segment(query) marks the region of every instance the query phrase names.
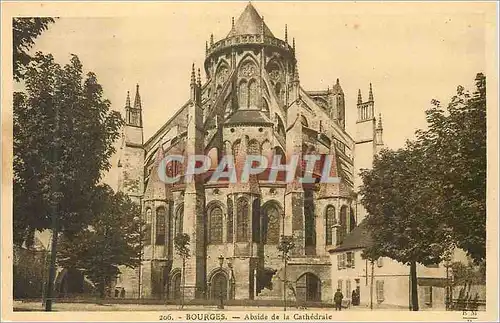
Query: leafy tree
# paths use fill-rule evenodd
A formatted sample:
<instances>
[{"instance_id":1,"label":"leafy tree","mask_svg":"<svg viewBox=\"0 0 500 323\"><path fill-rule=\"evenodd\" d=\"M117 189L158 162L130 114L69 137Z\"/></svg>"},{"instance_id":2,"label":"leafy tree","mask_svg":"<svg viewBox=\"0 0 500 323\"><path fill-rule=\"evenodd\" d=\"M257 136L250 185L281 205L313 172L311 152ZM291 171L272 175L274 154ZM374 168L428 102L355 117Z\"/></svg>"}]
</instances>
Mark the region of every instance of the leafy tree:
<instances>
[{"instance_id":1,"label":"leafy tree","mask_svg":"<svg viewBox=\"0 0 500 323\"><path fill-rule=\"evenodd\" d=\"M119 137L123 120L118 112L110 111L110 102L103 98L103 91L94 73L83 74L83 67L77 56L73 55L69 64L62 66L54 62L53 56L37 53L28 66L25 75L26 91L14 93L13 119L14 127L14 193L14 244L31 246L35 230L51 228L61 231L76 232L86 224L91 216L91 203L93 192L104 171L109 170L111 166L109 159L115 151L113 144Z\"/></svg>"},{"instance_id":2,"label":"leafy tree","mask_svg":"<svg viewBox=\"0 0 500 323\"><path fill-rule=\"evenodd\" d=\"M433 203L442 218L453 230L454 239L458 247L464 249L478 263L485 259L486 251L486 77L481 72L475 77L476 89L472 95L461 86L457 87L457 93L444 111L439 101L433 100L433 107L427 111L428 130L417 132L418 142L422 147L423 159L427 166L427 172L431 175L429 179L441 198Z\"/></svg>"},{"instance_id":3,"label":"leafy tree","mask_svg":"<svg viewBox=\"0 0 500 323\"><path fill-rule=\"evenodd\" d=\"M187 259L190 258L190 236L185 233L178 233L174 238L174 247L177 253L182 259L182 290L181 305L182 309L184 305L185 291L185 264Z\"/></svg>"},{"instance_id":4,"label":"leafy tree","mask_svg":"<svg viewBox=\"0 0 500 323\"><path fill-rule=\"evenodd\" d=\"M142 249L141 251L142 223L137 220L140 215L140 207L127 196L121 192L116 193L107 185L97 186L94 198L94 205L95 213L88 227L74 234L65 234L61 240L58 264L63 267L79 269L97 286L101 297L105 298L105 291L108 286L120 273L119 265L134 268L140 264Z\"/></svg>"},{"instance_id":5,"label":"leafy tree","mask_svg":"<svg viewBox=\"0 0 500 323\"><path fill-rule=\"evenodd\" d=\"M362 195L362 202L369 214L366 219L373 241L372 245L364 251L364 256L372 261L384 256L410 266L412 305L412 310L418 310L417 278L416 267L417 262L428 265L440 262L447 244L446 239L450 234L450 230L439 218L433 205L430 201L436 198L434 190L428 181L425 163L422 163L422 152L418 145L407 143L406 147L397 151L384 150L375 158L372 170L363 170L361 174L363 181L363 185L360 191Z\"/></svg>"},{"instance_id":6,"label":"leafy tree","mask_svg":"<svg viewBox=\"0 0 500 323\"><path fill-rule=\"evenodd\" d=\"M28 53L29 49L33 46L36 38L41 35L43 31L47 30L50 24L55 22L55 18L30 18L20 17L18 18L13 18L12 24L13 30L13 75L15 80L19 81L24 78L24 73L27 66L31 62L32 58Z\"/></svg>"}]
</instances>

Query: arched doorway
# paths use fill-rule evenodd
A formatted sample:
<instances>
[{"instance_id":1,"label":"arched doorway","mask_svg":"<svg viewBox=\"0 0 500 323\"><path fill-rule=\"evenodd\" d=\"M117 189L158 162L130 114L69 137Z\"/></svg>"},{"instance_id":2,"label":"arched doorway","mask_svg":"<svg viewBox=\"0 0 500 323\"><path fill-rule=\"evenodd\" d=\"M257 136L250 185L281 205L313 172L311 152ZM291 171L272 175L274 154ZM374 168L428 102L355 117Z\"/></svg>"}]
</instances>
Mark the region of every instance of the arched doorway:
<instances>
[{"instance_id":1,"label":"arched doorway","mask_svg":"<svg viewBox=\"0 0 500 323\"><path fill-rule=\"evenodd\" d=\"M211 282L211 299L220 299L221 297L221 292L222 294L222 298L224 299L228 299L228 281L226 275L222 272L217 272L217 273L213 275Z\"/></svg>"},{"instance_id":2,"label":"arched doorway","mask_svg":"<svg viewBox=\"0 0 500 323\"><path fill-rule=\"evenodd\" d=\"M321 282L319 278L314 274L310 273L306 273L300 277L297 281L297 298L302 301L313 302L321 302Z\"/></svg>"},{"instance_id":3,"label":"arched doorway","mask_svg":"<svg viewBox=\"0 0 500 323\"><path fill-rule=\"evenodd\" d=\"M171 280L169 298L172 299L180 299L181 297L181 273L179 272L177 272L173 274Z\"/></svg>"}]
</instances>

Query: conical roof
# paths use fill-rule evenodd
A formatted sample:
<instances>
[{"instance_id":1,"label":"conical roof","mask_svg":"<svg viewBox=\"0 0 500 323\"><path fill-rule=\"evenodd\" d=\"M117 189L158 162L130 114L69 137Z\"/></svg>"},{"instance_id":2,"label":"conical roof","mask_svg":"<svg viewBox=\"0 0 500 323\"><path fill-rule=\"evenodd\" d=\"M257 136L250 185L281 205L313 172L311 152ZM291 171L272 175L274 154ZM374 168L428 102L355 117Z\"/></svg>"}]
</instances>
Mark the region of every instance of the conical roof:
<instances>
[{"instance_id":1,"label":"conical roof","mask_svg":"<svg viewBox=\"0 0 500 323\"><path fill-rule=\"evenodd\" d=\"M257 11L250 2L247 6L236 22L234 26L230 32L227 37L239 35L252 34L262 34L262 26L264 29L264 34L267 36L275 37L274 36L263 20Z\"/></svg>"}]
</instances>

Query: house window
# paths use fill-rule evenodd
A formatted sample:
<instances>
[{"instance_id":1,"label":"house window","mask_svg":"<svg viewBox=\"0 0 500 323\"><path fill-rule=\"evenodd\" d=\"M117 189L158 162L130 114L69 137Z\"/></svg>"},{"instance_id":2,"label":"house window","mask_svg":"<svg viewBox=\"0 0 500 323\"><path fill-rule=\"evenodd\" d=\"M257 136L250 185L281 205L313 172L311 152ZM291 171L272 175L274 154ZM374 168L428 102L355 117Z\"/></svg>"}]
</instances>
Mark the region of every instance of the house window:
<instances>
[{"instance_id":1,"label":"house window","mask_svg":"<svg viewBox=\"0 0 500 323\"><path fill-rule=\"evenodd\" d=\"M156 244L159 245L165 245L165 240L166 222L166 218L165 220L166 215L165 208L161 207L156 210Z\"/></svg>"},{"instance_id":2,"label":"house window","mask_svg":"<svg viewBox=\"0 0 500 323\"><path fill-rule=\"evenodd\" d=\"M377 302L380 303L384 301L384 281L380 280L377 280L376 283L376 288Z\"/></svg>"},{"instance_id":3,"label":"house window","mask_svg":"<svg viewBox=\"0 0 500 323\"><path fill-rule=\"evenodd\" d=\"M383 257L379 257L377 260L377 265L378 267L382 267L383 265Z\"/></svg>"},{"instance_id":4,"label":"house window","mask_svg":"<svg viewBox=\"0 0 500 323\"><path fill-rule=\"evenodd\" d=\"M351 298L351 282L352 281L348 280L346 282L346 291L345 298Z\"/></svg>"},{"instance_id":5,"label":"house window","mask_svg":"<svg viewBox=\"0 0 500 323\"><path fill-rule=\"evenodd\" d=\"M342 291L343 281L342 280L338 280L338 287L337 288L341 290L339 291Z\"/></svg>"},{"instance_id":6,"label":"house window","mask_svg":"<svg viewBox=\"0 0 500 323\"><path fill-rule=\"evenodd\" d=\"M423 286L424 296L424 303L430 307L432 307L432 286Z\"/></svg>"},{"instance_id":7,"label":"house window","mask_svg":"<svg viewBox=\"0 0 500 323\"><path fill-rule=\"evenodd\" d=\"M337 255L338 269L342 269L346 268L346 254L344 253Z\"/></svg>"},{"instance_id":8,"label":"house window","mask_svg":"<svg viewBox=\"0 0 500 323\"><path fill-rule=\"evenodd\" d=\"M210 231L209 240L211 244L218 244L222 243L223 222L222 215L222 211L220 207L214 207L210 212Z\"/></svg>"},{"instance_id":9,"label":"house window","mask_svg":"<svg viewBox=\"0 0 500 323\"><path fill-rule=\"evenodd\" d=\"M354 268L354 263L355 253L353 252L347 252L346 255L346 267L350 268Z\"/></svg>"}]
</instances>

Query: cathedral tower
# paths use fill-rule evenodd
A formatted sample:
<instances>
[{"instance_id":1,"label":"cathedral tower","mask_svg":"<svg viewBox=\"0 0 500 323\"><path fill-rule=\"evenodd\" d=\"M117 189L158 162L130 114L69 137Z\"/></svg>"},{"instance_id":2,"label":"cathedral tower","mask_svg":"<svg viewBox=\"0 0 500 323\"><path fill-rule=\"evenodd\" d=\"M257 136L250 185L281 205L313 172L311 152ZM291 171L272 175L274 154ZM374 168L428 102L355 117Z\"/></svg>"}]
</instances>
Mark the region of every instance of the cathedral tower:
<instances>
[{"instance_id":1,"label":"cathedral tower","mask_svg":"<svg viewBox=\"0 0 500 323\"><path fill-rule=\"evenodd\" d=\"M118 165L121 169L118 182L118 190L123 192L130 196L134 202L139 203L143 193L143 185L144 179L143 168L144 160L143 137L142 110L142 104L138 86L137 84L134 103L131 107L130 94L127 94L125 109L125 124L123 129L122 144L120 150L120 155Z\"/></svg>"}]
</instances>

